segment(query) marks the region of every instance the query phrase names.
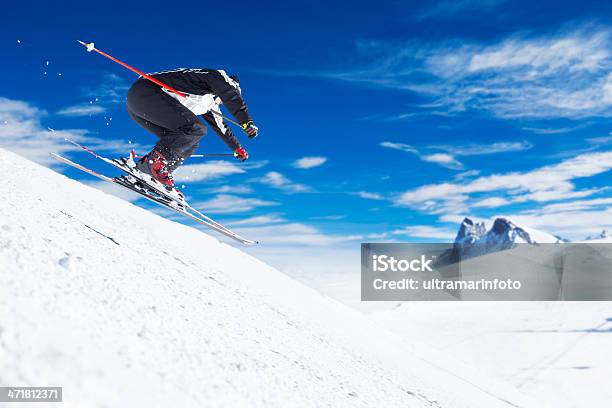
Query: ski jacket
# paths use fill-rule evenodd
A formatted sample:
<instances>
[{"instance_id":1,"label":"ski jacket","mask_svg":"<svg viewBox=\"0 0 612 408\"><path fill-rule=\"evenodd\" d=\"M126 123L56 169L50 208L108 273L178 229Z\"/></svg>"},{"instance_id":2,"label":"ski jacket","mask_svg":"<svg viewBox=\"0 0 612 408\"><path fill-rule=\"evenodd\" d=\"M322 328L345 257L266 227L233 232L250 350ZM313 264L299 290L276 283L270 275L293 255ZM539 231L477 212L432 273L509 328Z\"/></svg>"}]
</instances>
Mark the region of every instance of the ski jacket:
<instances>
[{"instance_id":1,"label":"ski jacket","mask_svg":"<svg viewBox=\"0 0 612 408\"><path fill-rule=\"evenodd\" d=\"M240 144L221 116L212 112L222 113L219 106L223 103L240 124L245 124L251 120L246 104L241 94L241 90L238 83L228 76L224 70L179 68L174 70L157 72L150 75L181 92L187 94L186 98L162 88L168 94L177 100L196 115L201 115L209 125L224 141L233 151L239 148Z\"/></svg>"}]
</instances>

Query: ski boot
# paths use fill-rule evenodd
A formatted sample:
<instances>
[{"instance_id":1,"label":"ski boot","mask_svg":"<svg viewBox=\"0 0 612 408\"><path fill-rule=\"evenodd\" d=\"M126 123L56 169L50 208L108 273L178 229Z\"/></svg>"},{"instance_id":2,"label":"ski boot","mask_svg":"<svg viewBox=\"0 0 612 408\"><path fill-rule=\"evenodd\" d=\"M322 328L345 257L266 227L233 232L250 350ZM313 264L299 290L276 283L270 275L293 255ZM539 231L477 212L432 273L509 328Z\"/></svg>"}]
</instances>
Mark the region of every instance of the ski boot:
<instances>
[{"instance_id":1,"label":"ski boot","mask_svg":"<svg viewBox=\"0 0 612 408\"><path fill-rule=\"evenodd\" d=\"M135 163L135 169L142 173L149 176L152 182L156 184L158 189L163 189L167 192L168 196L174 198L181 203L185 203L185 196L176 187L169 169L168 160L157 150L153 149L150 153L142 157L139 161Z\"/></svg>"}]
</instances>

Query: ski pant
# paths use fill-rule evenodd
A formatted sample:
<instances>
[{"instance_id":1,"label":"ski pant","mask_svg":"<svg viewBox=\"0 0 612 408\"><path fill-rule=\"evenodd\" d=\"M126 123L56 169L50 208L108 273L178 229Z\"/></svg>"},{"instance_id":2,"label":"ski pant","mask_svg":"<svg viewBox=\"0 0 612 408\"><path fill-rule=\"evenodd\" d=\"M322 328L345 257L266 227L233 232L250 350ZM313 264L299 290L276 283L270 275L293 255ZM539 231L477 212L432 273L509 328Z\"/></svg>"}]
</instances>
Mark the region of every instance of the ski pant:
<instances>
[{"instance_id":1,"label":"ski pant","mask_svg":"<svg viewBox=\"0 0 612 408\"><path fill-rule=\"evenodd\" d=\"M131 118L144 129L157 135L160 139L155 147L168 161L170 172L174 170L198 148L200 141L206 133L206 128L196 115L184 106L177 100L167 94L157 85L145 79L141 78L132 85L127 94L127 111Z\"/></svg>"}]
</instances>

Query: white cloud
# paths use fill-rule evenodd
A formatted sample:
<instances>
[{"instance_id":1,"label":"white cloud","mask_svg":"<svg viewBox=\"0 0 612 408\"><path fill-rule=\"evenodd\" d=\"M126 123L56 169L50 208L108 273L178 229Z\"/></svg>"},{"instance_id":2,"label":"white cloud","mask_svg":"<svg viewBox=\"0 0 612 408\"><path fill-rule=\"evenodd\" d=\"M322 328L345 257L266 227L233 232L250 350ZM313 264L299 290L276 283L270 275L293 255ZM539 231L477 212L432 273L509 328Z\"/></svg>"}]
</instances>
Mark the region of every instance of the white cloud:
<instances>
[{"instance_id":1,"label":"white cloud","mask_svg":"<svg viewBox=\"0 0 612 408\"><path fill-rule=\"evenodd\" d=\"M272 171L267 173L263 176L259 178L253 180L253 181L268 185L268 186L286 191L292 193L297 193L310 191L309 187L302 184L295 183L290 180L285 176L278 172Z\"/></svg>"},{"instance_id":2,"label":"white cloud","mask_svg":"<svg viewBox=\"0 0 612 408\"><path fill-rule=\"evenodd\" d=\"M467 171L456 174L453 178L454 181L459 181L470 178L478 176L481 172L478 170L467 170Z\"/></svg>"},{"instance_id":3,"label":"white cloud","mask_svg":"<svg viewBox=\"0 0 612 408\"><path fill-rule=\"evenodd\" d=\"M220 214L228 214L251 211L257 208L276 205L279 203L253 198L248 198L225 194L220 194L215 197L206 201L197 203L194 207L199 208L203 208L206 212Z\"/></svg>"},{"instance_id":4,"label":"white cloud","mask_svg":"<svg viewBox=\"0 0 612 408\"><path fill-rule=\"evenodd\" d=\"M266 225L282 223L288 221L279 215L273 214L266 215L256 216L244 219L233 221L228 221L227 224L233 227L238 226L249 226Z\"/></svg>"},{"instance_id":5,"label":"white cloud","mask_svg":"<svg viewBox=\"0 0 612 408\"><path fill-rule=\"evenodd\" d=\"M235 163L219 160L214 161L209 161L199 164L184 165L178 168L173 174L174 179L179 182L192 182L217 179L231 175L244 173L246 171Z\"/></svg>"},{"instance_id":6,"label":"white cloud","mask_svg":"<svg viewBox=\"0 0 612 408\"><path fill-rule=\"evenodd\" d=\"M419 154L419 151L415 148L413 146L402 143L399 143L386 141L380 143L380 146L389 148L406 152L410 153Z\"/></svg>"},{"instance_id":7,"label":"white cloud","mask_svg":"<svg viewBox=\"0 0 612 408\"><path fill-rule=\"evenodd\" d=\"M64 141L64 137L74 136L70 131L62 132L54 132L43 127L40 122L40 118L46 115L45 111L41 110L26 102L4 98L0 98L0 146L22 155L40 163L47 164L55 163L49 156L50 152L62 153L76 149Z\"/></svg>"},{"instance_id":8,"label":"white cloud","mask_svg":"<svg viewBox=\"0 0 612 408\"><path fill-rule=\"evenodd\" d=\"M368 234L368 235L364 237L369 240L382 240L389 237L390 235L391 234L386 232L384 233L376 233Z\"/></svg>"},{"instance_id":9,"label":"white cloud","mask_svg":"<svg viewBox=\"0 0 612 408\"><path fill-rule=\"evenodd\" d=\"M287 247L296 246L326 246L346 243L350 241L359 241L364 237L360 235L343 235L325 234L314 227L303 223L287 223L279 225L258 227L242 228L237 229L242 235L256 237L262 244Z\"/></svg>"},{"instance_id":10,"label":"white cloud","mask_svg":"<svg viewBox=\"0 0 612 408\"><path fill-rule=\"evenodd\" d=\"M455 156L466 156L485 155L501 153L524 151L532 148L533 146L530 142L524 141L518 142L498 142L490 144L483 144L459 145L455 146L451 145L443 145L429 146L429 148L441 150L445 151Z\"/></svg>"},{"instance_id":11,"label":"white cloud","mask_svg":"<svg viewBox=\"0 0 612 408\"><path fill-rule=\"evenodd\" d=\"M547 213L554 212L571 211L575 211L591 209L606 209L612 206L612 198L597 198L599 199L581 200L577 200L569 202L561 203L550 204L542 208L541 211Z\"/></svg>"},{"instance_id":12,"label":"white cloud","mask_svg":"<svg viewBox=\"0 0 612 408\"><path fill-rule=\"evenodd\" d=\"M415 154L422 161L433 163L452 169L462 169L463 165L452 156L448 154L441 153L427 154L422 154L419 150L408 144L385 141L380 143L380 146L409 153Z\"/></svg>"},{"instance_id":13,"label":"white cloud","mask_svg":"<svg viewBox=\"0 0 612 408\"><path fill-rule=\"evenodd\" d=\"M329 221L340 220L346 218L346 215L329 215L325 216L317 216L311 217L311 219L316 220L324 220L322 221L331 220Z\"/></svg>"},{"instance_id":14,"label":"white cloud","mask_svg":"<svg viewBox=\"0 0 612 408\"><path fill-rule=\"evenodd\" d=\"M446 183L425 185L415 189L407 191L397 198L396 204L420 209L424 211L435 213L443 212L460 213L461 206L466 206L470 198L481 193L499 192L510 193L513 201L536 201L541 202L588 196L600 191L596 189L576 190L571 181L575 179L589 177L604 173L612 169L612 152L584 154L552 165L525 172L514 172L480 177L465 183Z\"/></svg>"},{"instance_id":15,"label":"white cloud","mask_svg":"<svg viewBox=\"0 0 612 408\"><path fill-rule=\"evenodd\" d=\"M549 128L527 127L522 127L522 129L528 131L539 134L558 134L567 133L584 127L584 125L578 125L580 126L566 127L555 127Z\"/></svg>"},{"instance_id":16,"label":"white cloud","mask_svg":"<svg viewBox=\"0 0 612 408\"><path fill-rule=\"evenodd\" d=\"M250 161L242 164L243 167L247 170L252 170L262 168L268 165L269 161L267 160L262 160L258 161Z\"/></svg>"},{"instance_id":17,"label":"white cloud","mask_svg":"<svg viewBox=\"0 0 612 408\"><path fill-rule=\"evenodd\" d=\"M534 201L541 202L565 200L585 197L593 195L602 191L602 189L586 189L578 191L571 191L574 185L569 185L566 187L561 186L558 188L552 188L548 190L537 191L519 196L513 199L513 201L518 202Z\"/></svg>"},{"instance_id":18,"label":"white cloud","mask_svg":"<svg viewBox=\"0 0 612 408\"><path fill-rule=\"evenodd\" d=\"M604 136L602 137L598 137L590 138L586 139L588 143L589 143L598 147L612 144L612 136Z\"/></svg>"},{"instance_id":19,"label":"white cloud","mask_svg":"<svg viewBox=\"0 0 612 408\"><path fill-rule=\"evenodd\" d=\"M471 109L486 110L501 118L552 118L561 117L573 119L595 116L610 116L612 112L612 29L590 25L577 28L564 27L557 33L513 35L496 43L463 43L459 41L427 45L413 43L403 44L363 41L357 43L358 50L363 53L364 61L375 61L352 71L325 76L415 92L431 98L421 109L426 111L453 114Z\"/></svg>"},{"instance_id":20,"label":"white cloud","mask_svg":"<svg viewBox=\"0 0 612 408\"><path fill-rule=\"evenodd\" d=\"M394 234L399 235L404 235L415 238L427 238L447 240L452 240L456 235L456 231L445 228L420 225L421 226L413 226L407 227L393 231Z\"/></svg>"},{"instance_id":21,"label":"white cloud","mask_svg":"<svg viewBox=\"0 0 612 408\"><path fill-rule=\"evenodd\" d=\"M381 194L364 191L361 191L354 193L355 194L362 198L366 199L377 200L383 200L384 198Z\"/></svg>"},{"instance_id":22,"label":"white cloud","mask_svg":"<svg viewBox=\"0 0 612 408\"><path fill-rule=\"evenodd\" d=\"M425 155L420 157L422 161L438 164L451 169L458 170L465 168L462 163L455 159L455 157L449 154L443 153L436 153L434 154Z\"/></svg>"},{"instance_id":23,"label":"white cloud","mask_svg":"<svg viewBox=\"0 0 612 408\"><path fill-rule=\"evenodd\" d=\"M476 202L472 204L472 206L478 208L478 207L489 208L494 208L510 204L511 202L508 200L504 198L500 197L491 197Z\"/></svg>"},{"instance_id":24,"label":"white cloud","mask_svg":"<svg viewBox=\"0 0 612 408\"><path fill-rule=\"evenodd\" d=\"M59 164L50 157L49 153L53 152L63 154L80 149L65 141L66 137L85 144L89 147L100 151L125 153L134 146L115 139L101 139L88 136L87 130L81 129L53 130L42 125L41 120L48 116L47 112L27 102L0 97L0 146L24 156L32 160L45 165L54 165Z\"/></svg>"},{"instance_id":25,"label":"white cloud","mask_svg":"<svg viewBox=\"0 0 612 408\"><path fill-rule=\"evenodd\" d=\"M528 226L573 240L582 240L588 236L597 234L604 230L612 231L612 208L605 206L608 208L600 209L578 210L573 209L569 210L562 209L560 210L547 208L515 214L508 214L508 218L519 224Z\"/></svg>"},{"instance_id":26,"label":"white cloud","mask_svg":"<svg viewBox=\"0 0 612 408\"><path fill-rule=\"evenodd\" d=\"M64 108L57 112L59 115L68 116L88 116L100 114L106 111L106 109L100 105L88 104L79 104L81 105L76 105Z\"/></svg>"},{"instance_id":27,"label":"white cloud","mask_svg":"<svg viewBox=\"0 0 612 408\"><path fill-rule=\"evenodd\" d=\"M120 104L125 102L126 95L129 88L129 82L124 78L112 73L105 73L100 81L96 82L96 87L86 87L84 90L84 94L94 100L105 103Z\"/></svg>"},{"instance_id":28,"label":"white cloud","mask_svg":"<svg viewBox=\"0 0 612 408\"><path fill-rule=\"evenodd\" d=\"M294 167L301 169L307 169L317 167L322 165L329 160L325 157L319 156L309 156L298 159L294 163Z\"/></svg>"},{"instance_id":29,"label":"white cloud","mask_svg":"<svg viewBox=\"0 0 612 408\"><path fill-rule=\"evenodd\" d=\"M535 74L546 74L563 69L570 71L582 70L593 71L599 69L601 65L609 56L608 51L602 48L609 40L607 31L594 32L582 32L578 31L564 35L532 39L526 38L510 38L498 44L487 46L469 54L469 60L468 71L475 71L499 69L509 69L519 67L526 67L538 70Z\"/></svg>"},{"instance_id":30,"label":"white cloud","mask_svg":"<svg viewBox=\"0 0 612 408\"><path fill-rule=\"evenodd\" d=\"M499 142L491 144L452 145L435 145L424 147L428 150L441 150L446 153L423 153L418 149L408 144L385 141L379 144L380 146L415 154L423 161L433 163L455 170L461 170L465 166L455 157L460 156L467 156L484 155L520 151L530 149L533 145L527 141L515 142Z\"/></svg>"},{"instance_id":31,"label":"white cloud","mask_svg":"<svg viewBox=\"0 0 612 408\"><path fill-rule=\"evenodd\" d=\"M447 223L451 223L455 224L460 225L465 218L467 213L456 213L452 214L442 214L438 219L439 222ZM473 215L469 215L470 219L475 222L490 223L491 220L484 218L477 217Z\"/></svg>"},{"instance_id":32,"label":"white cloud","mask_svg":"<svg viewBox=\"0 0 612 408\"><path fill-rule=\"evenodd\" d=\"M207 190L207 192L219 194L221 193L242 194L249 194L253 192L253 190L250 186L243 184L233 185L235 184L228 184L230 185L225 185L213 188Z\"/></svg>"}]
</instances>

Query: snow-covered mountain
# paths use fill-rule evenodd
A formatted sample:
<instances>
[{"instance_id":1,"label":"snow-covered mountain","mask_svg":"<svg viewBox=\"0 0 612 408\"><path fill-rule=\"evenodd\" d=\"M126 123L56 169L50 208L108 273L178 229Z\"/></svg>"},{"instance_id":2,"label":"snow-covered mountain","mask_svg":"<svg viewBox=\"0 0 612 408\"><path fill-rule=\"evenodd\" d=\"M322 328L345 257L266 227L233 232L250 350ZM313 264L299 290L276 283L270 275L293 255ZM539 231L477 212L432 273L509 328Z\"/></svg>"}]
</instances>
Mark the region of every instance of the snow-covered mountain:
<instances>
[{"instance_id":1,"label":"snow-covered mountain","mask_svg":"<svg viewBox=\"0 0 612 408\"><path fill-rule=\"evenodd\" d=\"M606 230L604 230L599 234L594 236L590 236L585 239L585 241L587 241L590 243L612 243L612 236L610 236Z\"/></svg>"},{"instance_id":2,"label":"snow-covered mountain","mask_svg":"<svg viewBox=\"0 0 612 408\"><path fill-rule=\"evenodd\" d=\"M511 248L518 244L567 243L572 242L567 239L528 227L518 225L505 217L496 218L491 228L487 231L485 222L476 222L467 217L461 223L454 243L453 250L445 255L444 261L456 262L460 260L495 252ZM600 234L588 237L583 241L576 242L601 243L612 243L612 237L604 229Z\"/></svg>"},{"instance_id":3,"label":"snow-covered mountain","mask_svg":"<svg viewBox=\"0 0 612 408\"><path fill-rule=\"evenodd\" d=\"M0 149L0 162L16 176L2 178L3 198L0 202L0 385L63 386L65 407L122 406L176 407L460 407L479 408L543 406L531 402L512 386L486 376L443 352L427 352L388 332L370 318L322 296L267 265L201 231L176 223Z\"/></svg>"},{"instance_id":4,"label":"snow-covered mountain","mask_svg":"<svg viewBox=\"0 0 612 408\"><path fill-rule=\"evenodd\" d=\"M485 222L476 222L466 217L462 222L456 237L450 259L454 262L459 260L512 248L518 244L528 244L557 243L568 242L564 239L535 229L517 225L508 219L501 217L496 219L491 227L487 232Z\"/></svg>"}]
</instances>

